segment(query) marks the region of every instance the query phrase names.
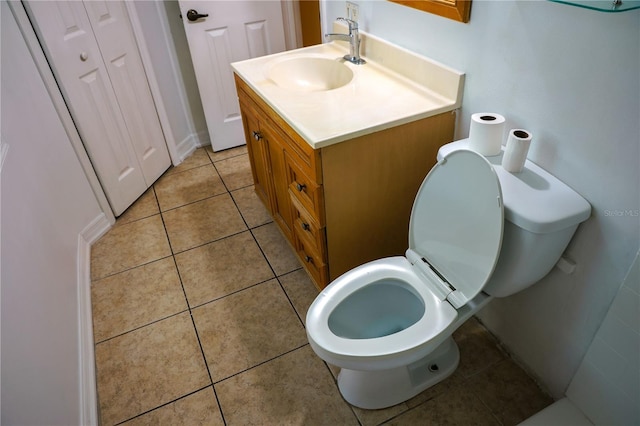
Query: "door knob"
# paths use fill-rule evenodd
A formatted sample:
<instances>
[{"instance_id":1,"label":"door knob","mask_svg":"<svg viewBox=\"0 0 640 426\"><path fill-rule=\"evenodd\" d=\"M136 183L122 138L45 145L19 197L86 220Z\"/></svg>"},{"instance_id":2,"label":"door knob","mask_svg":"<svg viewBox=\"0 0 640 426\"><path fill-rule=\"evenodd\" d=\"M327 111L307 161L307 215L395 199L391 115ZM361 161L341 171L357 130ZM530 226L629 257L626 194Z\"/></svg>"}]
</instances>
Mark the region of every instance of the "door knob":
<instances>
[{"instance_id":1,"label":"door knob","mask_svg":"<svg viewBox=\"0 0 640 426\"><path fill-rule=\"evenodd\" d=\"M192 9L189 9L187 12L187 19L192 22L196 21L201 18L207 17L210 15L206 14L199 14L196 10Z\"/></svg>"}]
</instances>

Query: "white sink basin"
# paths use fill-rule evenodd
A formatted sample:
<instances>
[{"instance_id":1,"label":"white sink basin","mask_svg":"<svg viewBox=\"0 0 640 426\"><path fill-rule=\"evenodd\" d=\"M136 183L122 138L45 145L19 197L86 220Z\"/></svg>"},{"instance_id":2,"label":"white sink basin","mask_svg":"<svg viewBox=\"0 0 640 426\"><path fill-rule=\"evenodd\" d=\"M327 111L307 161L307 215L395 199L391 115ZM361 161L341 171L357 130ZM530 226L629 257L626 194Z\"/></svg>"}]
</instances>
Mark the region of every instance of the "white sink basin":
<instances>
[{"instance_id":1,"label":"white sink basin","mask_svg":"<svg viewBox=\"0 0 640 426\"><path fill-rule=\"evenodd\" d=\"M316 57L299 56L278 61L269 68L267 72L267 76L273 83L282 88L302 92L309 92L326 91L336 89L348 84L352 80L354 75L352 70L342 62L336 59Z\"/></svg>"},{"instance_id":2,"label":"white sink basin","mask_svg":"<svg viewBox=\"0 0 640 426\"><path fill-rule=\"evenodd\" d=\"M418 55L361 31L360 35L363 40L361 54L368 62L362 66L343 61L343 56L349 52L348 42L335 41L231 63L233 70L246 84L314 149L322 148L346 140L457 109L461 104L464 74L423 56ZM334 32L347 32L346 28L334 28Z\"/></svg>"}]
</instances>

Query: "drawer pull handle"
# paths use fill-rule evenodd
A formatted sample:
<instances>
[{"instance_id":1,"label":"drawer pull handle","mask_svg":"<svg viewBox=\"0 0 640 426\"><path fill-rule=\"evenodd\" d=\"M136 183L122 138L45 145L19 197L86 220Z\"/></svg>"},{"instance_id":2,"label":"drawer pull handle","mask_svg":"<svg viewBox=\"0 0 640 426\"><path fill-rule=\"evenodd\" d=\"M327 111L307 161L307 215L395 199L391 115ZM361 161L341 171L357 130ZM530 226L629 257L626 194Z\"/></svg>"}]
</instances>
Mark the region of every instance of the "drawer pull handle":
<instances>
[{"instance_id":1,"label":"drawer pull handle","mask_svg":"<svg viewBox=\"0 0 640 426\"><path fill-rule=\"evenodd\" d=\"M258 141L263 138L263 137L259 131L253 131L253 136L256 141Z\"/></svg>"},{"instance_id":2,"label":"drawer pull handle","mask_svg":"<svg viewBox=\"0 0 640 426\"><path fill-rule=\"evenodd\" d=\"M307 255L305 255L305 261L309 263L313 263L313 258Z\"/></svg>"},{"instance_id":3,"label":"drawer pull handle","mask_svg":"<svg viewBox=\"0 0 640 426\"><path fill-rule=\"evenodd\" d=\"M305 190L306 189L306 185L304 184L296 183L296 187L299 192L301 192Z\"/></svg>"},{"instance_id":4,"label":"drawer pull handle","mask_svg":"<svg viewBox=\"0 0 640 426\"><path fill-rule=\"evenodd\" d=\"M303 222L301 225L302 229L306 231L309 231L310 229L310 225L307 223Z\"/></svg>"}]
</instances>

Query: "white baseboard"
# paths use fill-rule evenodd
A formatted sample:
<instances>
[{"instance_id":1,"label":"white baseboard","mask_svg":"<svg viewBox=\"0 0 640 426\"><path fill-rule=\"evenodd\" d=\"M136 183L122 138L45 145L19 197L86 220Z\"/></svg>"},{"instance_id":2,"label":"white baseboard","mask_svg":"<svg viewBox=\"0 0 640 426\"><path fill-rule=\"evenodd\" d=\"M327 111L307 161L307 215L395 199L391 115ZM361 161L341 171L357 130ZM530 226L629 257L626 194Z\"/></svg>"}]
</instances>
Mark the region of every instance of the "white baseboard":
<instances>
[{"instance_id":1,"label":"white baseboard","mask_svg":"<svg viewBox=\"0 0 640 426\"><path fill-rule=\"evenodd\" d=\"M174 166L176 166L182 162L186 158L190 156L199 146L199 142L197 137L195 134L191 134L178 143L176 147L179 162L176 165L174 162Z\"/></svg>"},{"instance_id":2,"label":"white baseboard","mask_svg":"<svg viewBox=\"0 0 640 426\"><path fill-rule=\"evenodd\" d=\"M90 271L91 245L109 230L113 224L103 212L79 233L78 239L77 280L79 347L79 377L80 413L79 424L90 426L99 425L98 412L97 386L95 368L94 338L93 333L91 297L91 276Z\"/></svg>"},{"instance_id":3,"label":"white baseboard","mask_svg":"<svg viewBox=\"0 0 640 426\"><path fill-rule=\"evenodd\" d=\"M195 133L192 133L177 144L176 149L178 160L177 164L173 163L175 167L188 157L197 149L205 146L210 145L210 140L208 132L206 130Z\"/></svg>"},{"instance_id":4,"label":"white baseboard","mask_svg":"<svg viewBox=\"0 0 640 426\"><path fill-rule=\"evenodd\" d=\"M204 146L211 145L211 142L209 134L207 130L205 129L193 135L196 139L196 143L198 147L202 147Z\"/></svg>"}]
</instances>

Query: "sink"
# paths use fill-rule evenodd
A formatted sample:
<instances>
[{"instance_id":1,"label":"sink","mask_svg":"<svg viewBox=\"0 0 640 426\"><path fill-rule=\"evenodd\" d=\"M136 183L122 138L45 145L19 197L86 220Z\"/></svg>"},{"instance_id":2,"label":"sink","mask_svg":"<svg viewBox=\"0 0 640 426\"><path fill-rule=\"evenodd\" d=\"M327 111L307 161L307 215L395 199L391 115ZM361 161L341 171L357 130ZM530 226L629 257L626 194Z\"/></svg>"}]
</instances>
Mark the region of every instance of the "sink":
<instances>
[{"instance_id":1,"label":"sink","mask_svg":"<svg viewBox=\"0 0 640 426\"><path fill-rule=\"evenodd\" d=\"M340 60L320 57L311 57L305 56L285 59L277 62L268 69L267 76L273 83L282 88L302 92L312 92L333 90L341 87L347 84L352 80L354 75L352 70Z\"/></svg>"},{"instance_id":2,"label":"sink","mask_svg":"<svg viewBox=\"0 0 640 426\"><path fill-rule=\"evenodd\" d=\"M461 107L464 73L360 31L363 42L363 56L368 60L366 65L356 65L344 61L343 56L350 52L346 42L334 41L235 62L231 64L237 79L244 81L267 106L316 150L339 142L454 110Z\"/></svg>"}]
</instances>

